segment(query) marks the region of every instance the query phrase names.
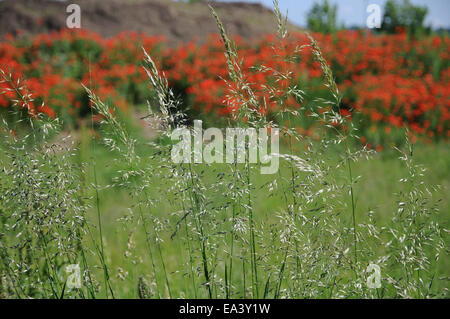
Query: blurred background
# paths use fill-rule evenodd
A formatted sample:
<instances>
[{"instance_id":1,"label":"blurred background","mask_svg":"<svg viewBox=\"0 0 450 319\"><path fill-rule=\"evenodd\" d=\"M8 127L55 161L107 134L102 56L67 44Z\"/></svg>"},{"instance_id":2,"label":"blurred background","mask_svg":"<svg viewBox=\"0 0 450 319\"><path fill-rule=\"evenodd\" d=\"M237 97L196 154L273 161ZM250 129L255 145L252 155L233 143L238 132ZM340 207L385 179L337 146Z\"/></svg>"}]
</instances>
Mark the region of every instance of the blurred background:
<instances>
[{"instance_id":1,"label":"blurred background","mask_svg":"<svg viewBox=\"0 0 450 319\"><path fill-rule=\"evenodd\" d=\"M0 66L14 71L16 75L27 79L29 87L36 96L36 105L46 100L46 107L35 106L38 111L62 118L68 127L79 127L90 112L86 95L79 82L96 87L101 97L108 100L125 113L139 113L151 94L140 66L143 56L140 48L143 44L154 56L159 66L167 72L171 86L183 100L183 107L192 118L201 118L212 124L222 120L229 112L222 102L224 89L222 78L226 75L225 59L217 33L217 25L207 5L212 4L222 19L228 33L237 40L249 75L256 84L266 83L269 79L251 70L254 66L264 62L275 63L269 51L276 25L272 1L230 1L112 0L102 1L78 0L80 28L68 28L74 21L75 12L68 8L68 1L4 0L0 2ZM307 41L304 31L312 32L322 48L344 97L341 108L355 119L361 129L361 141L379 150L392 143L401 143L405 126L410 129L413 139L428 143L449 139L450 134L449 123L449 47L448 26L449 2L444 0L408 0L370 1L356 0L334 1L302 1L280 0L280 9L289 16L288 28L292 33L290 45L304 45ZM324 90L320 83L321 73L307 49L301 61L294 66L295 83L316 96L323 96ZM314 128L308 120L299 120L298 130L310 135ZM0 105L4 111L11 106L11 99L0 95ZM290 106L297 107L295 101L290 101Z\"/></svg>"},{"instance_id":2,"label":"blurred background","mask_svg":"<svg viewBox=\"0 0 450 319\"><path fill-rule=\"evenodd\" d=\"M81 7L83 16L82 27L98 33L103 36L111 36L123 31L145 32L150 35L165 35L170 42L189 41L195 37L203 38L205 34L217 32L205 4L212 3L217 8L224 11L224 18L231 33L247 37L270 32L273 25L271 11L273 5L271 0L223 1L185 0L131 0L125 1L111 0L103 1L81 0L77 2ZM289 12L289 21L297 27L308 28L314 31L336 31L340 29L366 29L367 7L372 4L380 5L383 23L382 30L392 32L398 25L429 32L432 30L440 32L447 31L450 27L449 11L450 3L445 0L413 0L409 1L367 0L320 1L308 0L301 1L289 0L281 0L279 6L283 13ZM66 17L65 8L70 2L66 1L32 0L0 0L0 35L15 34L22 32L35 34L65 28Z\"/></svg>"}]
</instances>

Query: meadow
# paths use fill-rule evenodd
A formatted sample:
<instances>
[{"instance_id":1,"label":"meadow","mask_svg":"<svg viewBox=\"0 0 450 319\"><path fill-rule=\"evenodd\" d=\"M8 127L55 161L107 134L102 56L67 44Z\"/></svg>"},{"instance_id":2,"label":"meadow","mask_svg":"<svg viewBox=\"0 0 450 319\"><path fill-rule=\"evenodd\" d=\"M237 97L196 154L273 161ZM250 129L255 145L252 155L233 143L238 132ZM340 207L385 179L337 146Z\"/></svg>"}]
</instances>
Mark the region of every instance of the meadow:
<instances>
[{"instance_id":1,"label":"meadow","mask_svg":"<svg viewBox=\"0 0 450 319\"><path fill-rule=\"evenodd\" d=\"M363 32L343 31L329 35L288 33L281 13L276 9L277 33L254 42L230 39L215 12L219 33L203 44L166 48L162 39L127 33L107 40L90 33L66 31L31 38L10 38L0 44L2 126L0 190L0 296L4 298L448 298L450 259L448 253L450 151L448 147L449 127L449 37L441 34L416 39L405 34L377 35ZM280 128L280 170L274 175L261 175L259 165L250 162L227 164L174 164L170 159L172 129L190 127L194 119L202 119L208 127ZM66 266L77 264L81 269L81 288L68 287ZM380 271L380 284L372 288L374 264Z\"/></svg>"}]
</instances>

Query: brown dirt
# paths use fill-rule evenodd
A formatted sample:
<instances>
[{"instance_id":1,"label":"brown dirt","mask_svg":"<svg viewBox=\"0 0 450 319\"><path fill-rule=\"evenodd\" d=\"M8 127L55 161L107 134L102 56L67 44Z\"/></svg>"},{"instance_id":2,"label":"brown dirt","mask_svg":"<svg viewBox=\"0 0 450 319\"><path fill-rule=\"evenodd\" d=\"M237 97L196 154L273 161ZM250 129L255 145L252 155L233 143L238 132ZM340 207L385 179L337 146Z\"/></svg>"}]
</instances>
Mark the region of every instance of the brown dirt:
<instances>
[{"instance_id":1,"label":"brown dirt","mask_svg":"<svg viewBox=\"0 0 450 319\"><path fill-rule=\"evenodd\" d=\"M213 5L221 18L228 32L233 35L238 35L248 39L259 35L273 32L276 28L276 23L272 11L260 4L240 3L234 3L202 2L191 4L169 0L84 0L66 2L45 0L5 0L0 2L0 37L8 33L15 34L21 31L25 34L33 34L58 30L66 27L66 6L71 3L78 3L81 8L81 21L82 27L98 33L104 37L111 37L123 31L132 31L141 32L151 35L164 35L171 45L196 39L201 41L209 35L218 31L214 20L209 11L208 3Z\"/></svg>"}]
</instances>

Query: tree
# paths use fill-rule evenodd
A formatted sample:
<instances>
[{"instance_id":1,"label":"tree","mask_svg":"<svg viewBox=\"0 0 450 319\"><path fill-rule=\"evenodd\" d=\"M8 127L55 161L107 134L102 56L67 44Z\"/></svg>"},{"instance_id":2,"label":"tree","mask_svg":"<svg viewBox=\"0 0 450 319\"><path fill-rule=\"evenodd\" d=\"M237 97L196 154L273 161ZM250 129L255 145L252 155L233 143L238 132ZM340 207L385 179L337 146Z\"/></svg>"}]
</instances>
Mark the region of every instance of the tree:
<instances>
[{"instance_id":1,"label":"tree","mask_svg":"<svg viewBox=\"0 0 450 319\"><path fill-rule=\"evenodd\" d=\"M430 30L424 24L428 9L427 7L422 7L411 4L410 0L404 0L401 2L394 0L388 0L385 5L381 29L386 32L391 33L395 33L400 28L405 28L409 33L414 34L425 32Z\"/></svg>"},{"instance_id":2,"label":"tree","mask_svg":"<svg viewBox=\"0 0 450 319\"><path fill-rule=\"evenodd\" d=\"M312 31L316 32L329 33L334 32L337 28L337 5L330 5L328 0L323 0L323 3L315 3L309 12L307 16L307 20L308 28Z\"/></svg>"}]
</instances>

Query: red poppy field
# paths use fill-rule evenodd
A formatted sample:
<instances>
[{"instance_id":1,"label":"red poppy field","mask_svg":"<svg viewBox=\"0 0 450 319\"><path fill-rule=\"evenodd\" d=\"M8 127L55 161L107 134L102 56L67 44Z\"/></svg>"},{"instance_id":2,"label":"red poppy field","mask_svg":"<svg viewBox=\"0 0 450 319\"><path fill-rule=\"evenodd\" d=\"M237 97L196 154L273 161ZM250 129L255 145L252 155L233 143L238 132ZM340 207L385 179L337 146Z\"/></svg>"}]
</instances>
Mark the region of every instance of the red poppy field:
<instances>
[{"instance_id":1,"label":"red poppy field","mask_svg":"<svg viewBox=\"0 0 450 319\"><path fill-rule=\"evenodd\" d=\"M185 107L212 120L227 117L232 110L223 105L223 95L226 90L227 68L222 44L218 36L212 36L203 44L193 43L172 48L166 46L163 38L126 33L107 39L85 32L63 31L59 33L44 34L31 38L20 38L8 37L6 41L0 43L0 67L11 72L13 77L26 79L26 89L33 94L35 100L29 112L42 112L52 117L59 116L68 125L72 125L89 112L89 103L81 84L93 87L100 97L106 99L123 112L127 112L137 105L142 105L151 94L142 65L143 54L142 47L148 50L168 77L170 85L185 101ZM337 84L343 96L341 108L344 115L350 116L361 132L361 141L380 150L389 142L397 141L403 137L403 127L409 127L411 139L426 142L446 140L450 137L450 62L450 37L436 35L417 39L402 33L391 35L374 35L370 33L353 31L342 31L332 35L313 34L321 47L325 57L333 70ZM280 70L289 69L295 76L286 83L279 83L285 87L294 85L320 96L322 91L320 66L312 58L310 49L301 47L307 43L306 35L293 33L284 44L284 50L278 55L271 45L275 37L269 36L253 41L236 40L243 71L261 101L267 104L268 117L281 106L262 89L274 79L257 68L261 65ZM8 109L17 97L15 92L7 90L7 84L2 83L5 94L0 96L0 108ZM300 58L288 66L281 55L291 53L298 48L302 48ZM291 97L283 107L300 109L312 101L307 98L300 102ZM306 121L299 120L296 124L300 134L311 134L315 127Z\"/></svg>"}]
</instances>

